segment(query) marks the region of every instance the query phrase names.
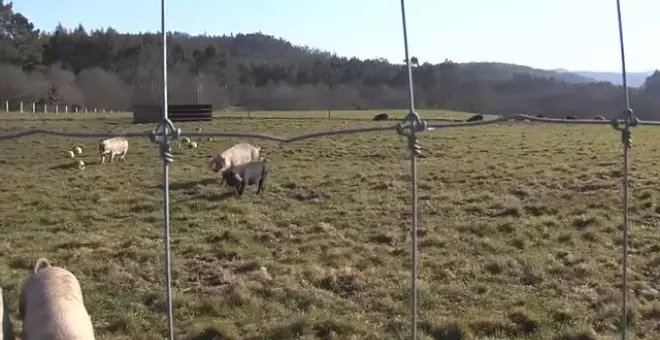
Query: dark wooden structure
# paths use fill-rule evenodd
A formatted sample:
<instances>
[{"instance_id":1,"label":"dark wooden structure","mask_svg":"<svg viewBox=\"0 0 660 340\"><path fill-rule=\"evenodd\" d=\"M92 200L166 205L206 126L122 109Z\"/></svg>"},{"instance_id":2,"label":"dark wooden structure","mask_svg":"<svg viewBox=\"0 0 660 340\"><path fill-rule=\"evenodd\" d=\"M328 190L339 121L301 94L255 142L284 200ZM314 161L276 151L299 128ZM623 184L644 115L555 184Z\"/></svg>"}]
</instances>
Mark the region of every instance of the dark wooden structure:
<instances>
[{"instance_id":1,"label":"dark wooden structure","mask_svg":"<svg viewBox=\"0 0 660 340\"><path fill-rule=\"evenodd\" d=\"M168 117L173 122L207 121L212 121L212 105L208 104L192 104L190 105L168 105ZM135 105L133 108L133 123L137 124L144 123L157 123L162 117L162 105Z\"/></svg>"}]
</instances>

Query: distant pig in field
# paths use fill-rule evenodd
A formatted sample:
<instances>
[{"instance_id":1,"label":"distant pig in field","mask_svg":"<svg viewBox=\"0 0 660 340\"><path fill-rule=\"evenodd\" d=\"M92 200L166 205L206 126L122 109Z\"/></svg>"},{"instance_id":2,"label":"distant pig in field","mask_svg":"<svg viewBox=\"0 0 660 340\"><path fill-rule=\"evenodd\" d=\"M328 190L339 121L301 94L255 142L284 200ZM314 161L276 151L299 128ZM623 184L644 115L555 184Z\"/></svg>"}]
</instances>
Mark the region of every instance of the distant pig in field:
<instances>
[{"instance_id":1,"label":"distant pig in field","mask_svg":"<svg viewBox=\"0 0 660 340\"><path fill-rule=\"evenodd\" d=\"M236 193L240 196L242 196L246 186L251 185L258 184L257 194L259 194L265 190L265 186L269 172L269 166L265 160L258 160L231 167L223 172L222 176L227 185L233 187Z\"/></svg>"},{"instance_id":2,"label":"distant pig in field","mask_svg":"<svg viewBox=\"0 0 660 340\"><path fill-rule=\"evenodd\" d=\"M259 160L260 147L256 147L247 143L238 143L216 156L214 156L211 162L211 169L216 172L222 172L232 166Z\"/></svg>"},{"instance_id":3,"label":"distant pig in field","mask_svg":"<svg viewBox=\"0 0 660 340\"><path fill-rule=\"evenodd\" d=\"M115 156L120 154L120 160L125 162L125 157L127 152L129 148L129 144L127 139L122 137L116 137L114 138L106 139L101 142L98 147L99 155L101 159L101 164L105 164L105 159L107 155L110 155L110 163L112 163Z\"/></svg>"},{"instance_id":4,"label":"distant pig in field","mask_svg":"<svg viewBox=\"0 0 660 340\"><path fill-rule=\"evenodd\" d=\"M466 121L467 122L472 122L483 121L483 115L479 114L469 117Z\"/></svg>"},{"instance_id":5,"label":"distant pig in field","mask_svg":"<svg viewBox=\"0 0 660 340\"><path fill-rule=\"evenodd\" d=\"M373 120L376 121L383 121L388 119L389 117L387 113L380 113L375 116L374 116Z\"/></svg>"},{"instance_id":6,"label":"distant pig in field","mask_svg":"<svg viewBox=\"0 0 660 340\"><path fill-rule=\"evenodd\" d=\"M67 340L71 339L82 340L95 340L91 319L84 305L81 287L76 277L69 271L61 267L51 266L47 259L40 258L23 286L19 296L19 315L23 322L23 331L22 340Z\"/></svg>"}]
</instances>

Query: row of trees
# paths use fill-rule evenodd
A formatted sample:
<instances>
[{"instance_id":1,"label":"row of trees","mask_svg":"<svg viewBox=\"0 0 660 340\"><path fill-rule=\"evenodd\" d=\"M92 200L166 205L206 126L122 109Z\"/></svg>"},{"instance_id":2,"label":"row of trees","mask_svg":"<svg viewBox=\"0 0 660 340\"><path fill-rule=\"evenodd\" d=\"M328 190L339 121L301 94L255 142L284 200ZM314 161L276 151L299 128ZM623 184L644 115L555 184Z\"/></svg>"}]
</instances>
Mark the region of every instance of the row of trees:
<instances>
[{"instance_id":1,"label":"row of trees","mask_svg":"<svg viewBox=\"0 0 660 340\"><path fill-rule=\"evenodd\" d=\"M306 47L295 46L286 41L259 33L230 36L191 36L184 33L171 33L168 37L169 96L172 103L196 103L199 99L216 107L237 106L249 109L384 109L405 107L407 99L407 68L401 64L393 64L381 59L363 60L341 57ZM0 99L6 100L95 107L118 110L129 109L133 104L156 103L160 101L162 57L159 35L154 34L121 34L111 28L87 32L81 25L71 31L59 25L53 33L39 32L27 18L0 0ZM586 118L598 114L611 115L622 111L623 89L609 83L597 83L576 75L555 73L514 65L491 63L474 63L460 64L447 60L441 64L420 63L412 57L417 103L419 108L441 108L474 112L504 114L527 113L558 117L570 114ZM631 91L634 108L641 118L657 118L660 105L660 72L648 78L643 88Z\"/></svg>"}]
</instances>

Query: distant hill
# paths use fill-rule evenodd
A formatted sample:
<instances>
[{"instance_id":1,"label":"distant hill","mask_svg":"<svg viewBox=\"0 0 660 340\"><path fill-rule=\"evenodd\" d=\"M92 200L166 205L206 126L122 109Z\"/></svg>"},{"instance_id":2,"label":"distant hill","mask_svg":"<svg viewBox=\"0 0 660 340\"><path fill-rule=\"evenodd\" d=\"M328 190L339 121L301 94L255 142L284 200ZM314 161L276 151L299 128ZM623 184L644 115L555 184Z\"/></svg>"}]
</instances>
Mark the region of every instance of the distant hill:
<instances>
[{"instance_id":1,"label":"distant hill","mask_svg":"<svg viewBox=\"0 0 660 340\"><path fill-rule=\"evenodd\" d=\"M223 41L231 46L233 56L255 60L264 60L268 61L279 60L283 58L296 59L303 59L311 57L329 58L333 55L326 51L306 46L297 46L284 39L258 32L256 33L242 34L220 37ZM463 68L478 74L479 78L487 80L508 80L518 73L529 74L536 77L551 77L571 83L584 83L597 82L598 80L591 77L570 72L538 69L522 65L494 62L468 62L458 64Z\"/></svg>"},{"instance_id":2,"label":"distant hill","mask_svg":"<svg viewBox=\"0 0 660 340\"><path fill-rule=\"evenodd\" d=\"M616 85L622 85L622 80L621 73L617 72L603 72L581 71L552 70L558 72L570 72L570 73L594 79L597 81L602 81L609 82ZM644 83L647 77L651 75L655 71L649 71L645 72L627 72L627 78L629 86L634 87L641 87Z\"/></svg>"},{"instance_id":3,"label":"distant hill","mask_svg":"<svg viewBox=\"0 0 660 340\"><path fill-rule=\"evenodd\" d=\"M216 37L211 39L218 39L231 46L232 56L240 58L246 58L252 60L260 60L270 62L285 59L291 59L295 60L313 58L327 59L333 57L332 53L311 47L295 45L283 38L279 38L259 32L245 34L239 34L230 36ZM459 64L462 69L476 73L479 78L489 81L511 80L515 74L529 74L535 77L555 78L559 80L571 83L588 83L599 81L591 77L561 70L542 70L523 65L495 62L468 62ZM188 37L188 39L210 39L205 37Z\"/></svg>"},{"instance_id":4,"label":"distant hill","mask_svg":"<svg viewBox=\"0 0 660 340\"><path fill-rule=\"evenodd\" d=\"M495 80L508 79L512 78L514 74L518 73L529 74L536 77L554 78L571 83L586 83L597 82L598 80L586 75L582 75L571 72L565 72L553 70L548 70L536 69L528 66L504 63L492 62L471 62L467 63L462 63L461 66L478 74L480 78L488 80Z\"/></svg>"},{"instance_id":5,"label":"distant hill","mask_svg":"<svg viewBox=\"0 0 660 340\"><path fill-rule=\"evenodd\" d=\"M277 62L284 60L327 60L333 57L339 57L327 51L307 46L301 46L293 44L285 39L258 32L215 37L201 36L192 36L185 33L178 32L173 35L179 39L207 44L219 42L230 47L232 57L254 61L271 62ZM592 77L562 70L548 70L538 69L523 65L497 62L468 62L466 63L459 63L460 67L467 71L477 74L478 78L491 81L511 80L515 74L529 74L534 77L554 78L570 83L588 83L600 81ZM352 57L343 57L350 60Z\"/></svg>"}]
</instances>

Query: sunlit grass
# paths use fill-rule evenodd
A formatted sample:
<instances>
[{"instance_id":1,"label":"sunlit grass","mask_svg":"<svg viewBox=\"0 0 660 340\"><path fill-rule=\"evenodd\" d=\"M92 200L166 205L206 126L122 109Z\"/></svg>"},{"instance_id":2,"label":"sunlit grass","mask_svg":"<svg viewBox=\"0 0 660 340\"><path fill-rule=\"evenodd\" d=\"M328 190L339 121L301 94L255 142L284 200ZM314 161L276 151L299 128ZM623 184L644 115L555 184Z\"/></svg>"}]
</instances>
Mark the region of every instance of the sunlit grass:
<instances>
[{"instance_id":1,"label":"sunlit grass","mask_svg":"<svg viewBox=\"0 0 660 340\"><path fill-rule=\"evenodd\" d=\"M199 149L175 148L171 174L171 218L176 332L183 338L210 339L219 332L223 339L396 339L409 337L410 263L410 175L407 145L394 131L320 139L291 144L244 140L262 146L273 167L266 193L259 197L252 186L241 199L227 196L208 167L210 157L240 139L198 139ZM621 147L619 134L608 127L515 124L444 130L420 135L424 157L419 160L420 264L420 328L426 339L597 339L616 334L620 312L621 208ZM160 339L165 333L163 274L161 164L156 147L145 139L132 140L126 162L100 167L95 149L99 141L37 136L1 142L0 225L4 238L0 246L0 281L16 319L19 288L37 257L45 257L77 274L99 339ZM630 276L633 335L650 339L660 335L656 325L660 319L659 287L660 237L656 230L660 216L657 205L660 143L653 128L638 127L633 131ZM251 119L217 119L210 123L177 123L187 132L201 126L205 131L259 132L287 136L308 132L387 123L333 120ZM11 133L34 126L56 130L149 131L153 124L132 125L128 114L122 119L81 118L43 121L1 120L0 130ZM86 170L71 167L65 151L81 145Z\"/></svg>"}]
</instances>

